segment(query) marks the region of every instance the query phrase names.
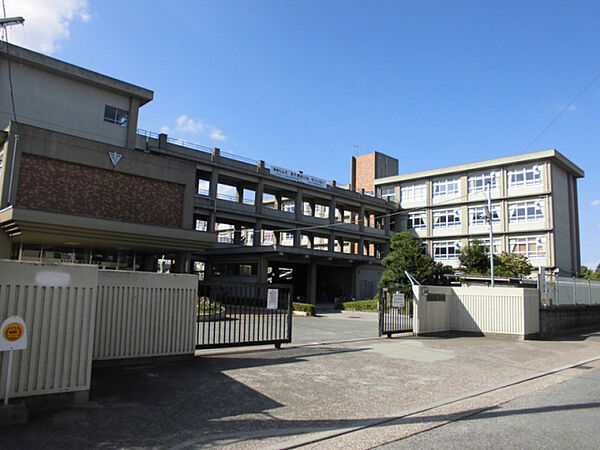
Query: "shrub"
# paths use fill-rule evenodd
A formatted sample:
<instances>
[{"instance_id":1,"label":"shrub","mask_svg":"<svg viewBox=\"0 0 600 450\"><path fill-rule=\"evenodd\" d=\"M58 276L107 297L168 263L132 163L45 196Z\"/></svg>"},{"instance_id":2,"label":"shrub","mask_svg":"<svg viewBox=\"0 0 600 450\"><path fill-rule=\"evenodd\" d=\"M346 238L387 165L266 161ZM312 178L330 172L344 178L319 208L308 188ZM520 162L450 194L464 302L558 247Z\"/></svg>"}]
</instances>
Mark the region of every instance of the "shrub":
<instances>
[{"instance_id":1,"label":"shrub","mask_svg":"<svg viewBox=\"0 0 600 450\"><path fill-rule=\"evenodd\" d=\"M302 303L297 302L293 302L293 309L296 311L302 311L306 312L311 316L315 316L316 314L316 309L314 304Z\"/></svg>"},{"instance_id":2,"label":"shrub","mask_svg":"<svg viewBox=\"0 0 600 450\"><path fill-rule=\"evenodd\" d=\"M361 311L378 311L378 299L373 299L371 300L364 300L360 301L344 302L342 305L344 310Z\"/></svg>"}]
</instances>

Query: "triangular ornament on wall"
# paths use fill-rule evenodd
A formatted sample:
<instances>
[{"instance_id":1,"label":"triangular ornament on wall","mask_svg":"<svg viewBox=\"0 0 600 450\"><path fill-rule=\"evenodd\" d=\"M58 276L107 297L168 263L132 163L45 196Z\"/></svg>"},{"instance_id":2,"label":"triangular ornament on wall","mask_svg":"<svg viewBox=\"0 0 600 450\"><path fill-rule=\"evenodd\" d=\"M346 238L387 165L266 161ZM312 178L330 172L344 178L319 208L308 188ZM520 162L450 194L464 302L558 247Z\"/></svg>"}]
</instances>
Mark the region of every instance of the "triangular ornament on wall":
<instances>
[{"instance_id":1,"label":"triangular ornament on wall","mask_svg":"<svg viewBox=\"0 0 600 450\"><path fill-rule=\"evenodd\" d=\"M108 152L109 155L113 166L116 166L122 157L122 155L116 152Z\"/></svg>"}]
</instances>

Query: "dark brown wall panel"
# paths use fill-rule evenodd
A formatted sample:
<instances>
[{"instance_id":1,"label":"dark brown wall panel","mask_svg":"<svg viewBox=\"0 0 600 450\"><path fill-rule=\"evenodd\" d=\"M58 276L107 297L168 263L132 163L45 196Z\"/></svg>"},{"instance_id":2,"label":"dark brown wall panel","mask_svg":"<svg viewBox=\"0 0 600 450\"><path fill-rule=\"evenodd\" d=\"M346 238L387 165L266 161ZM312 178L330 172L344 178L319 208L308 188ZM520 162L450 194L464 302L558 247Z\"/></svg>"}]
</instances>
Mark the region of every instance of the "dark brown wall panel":
<instances>
[{"instance_id":1,"label":"dark brown wall panel","mask_svg":"<svg viewBox=\"0 0 600 450\"><path fill-rule=\"evenodd\" d=\"M136 223L180 227L182 223L182 216L184 189L183 185L76 164L23 153L21 160L16 205L43 210L84 215Z\"/></svg>"}]
</instances>

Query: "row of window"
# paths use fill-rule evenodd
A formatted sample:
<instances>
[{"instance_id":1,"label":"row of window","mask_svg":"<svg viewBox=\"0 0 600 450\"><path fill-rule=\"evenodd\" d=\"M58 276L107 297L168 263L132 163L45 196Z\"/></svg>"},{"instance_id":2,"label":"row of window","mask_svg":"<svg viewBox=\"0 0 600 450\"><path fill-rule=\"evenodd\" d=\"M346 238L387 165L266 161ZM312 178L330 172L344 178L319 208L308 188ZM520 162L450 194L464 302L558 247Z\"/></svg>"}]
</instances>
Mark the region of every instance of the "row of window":
<instances>
[{"instance_id":1,"label":"row of window","mask_svg":"<svg viewBox=\"0 0 600 450\"><path fill-rule=\"evenodd\" d=\"M544 220L544 201L525 201L509 203L508 208L509 223L524 223L539 222ZM433 229L441 229L459 227L461 224L461 210L457 209L450 209L448 210L437 210L433 211ZM469 223L472 226L484 225L488 223L491 215L491 219L492 223L500 223L500 206L492 206L491 210L491 214L488 214L487 207L483 206L477 207L472 207L468 209ZM409 213L407 220L407 228L410 229L422 230L426 229L426 212Z\"/></svg>"},{"instance_id":2,"label":"row of window","mask_svg":"<svg viewBox=\"0 0 600 450\"><path fill-rule=\"evenodd\" d=\"M509 188L516 188L540 185L542 182L542 168L537 165L509 169L507 173L507 182ZM500 171L492 171L468 176L468 193L471 194L478 192L482 192L488 189L494 190L498 189L498 181L500 178ZM432 184L432 192L433 198L438 198L458 196L461 194L461 181L460 177L436 180ZM406 202L424 201L427 197L427 183L419 183L421 184L405 185L400 188L401 201ZM391 200L395 200L395 187L387 187L382 189L382 198Z\"/></svg>"},{"instance_id":3,"label":"row of window","mask_svg":"<svg viewBox=\"0 0 600 450\"><path fill-rule=\"evenodd\" d=\"M538 258L546 256L546 238L537 236L532 236L528 237L523 237L509 238L509 246L508 253L515 254L521 254L529 258ZM438 241L433 243L433 258L436 260L446 261L457 260L460 252L461 246L460 242L456 241ZM501 241L494 239L494 253L498 255L501 251ZM480 240L489 252L489 239Z\"/></svg>"}]
</instances>

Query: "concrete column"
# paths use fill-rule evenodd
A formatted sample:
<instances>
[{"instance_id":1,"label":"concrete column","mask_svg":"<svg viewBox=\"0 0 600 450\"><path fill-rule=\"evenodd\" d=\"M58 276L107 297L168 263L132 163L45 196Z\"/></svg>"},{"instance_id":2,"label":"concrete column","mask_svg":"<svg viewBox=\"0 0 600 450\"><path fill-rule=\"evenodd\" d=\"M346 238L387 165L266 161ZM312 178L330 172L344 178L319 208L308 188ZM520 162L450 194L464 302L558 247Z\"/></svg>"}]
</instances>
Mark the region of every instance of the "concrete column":
<instances>
[{"instance_id":1,"label":"concrete column","mask_svg":"<svg viewBox=\"0 0 600 450\"><path fill-rule=\"evenodd\" d=\"M175 260L175 266L173 272L178 273L190 273L190 268L191 252L180 252L176 253Z\"/></svg>"},{"instance_id":2,"label":"concrete column","mask_svg":"<svg viewBox=\"0 0 600 450\"><path fill-rule=\"evenodd\" d=\"M315 217L315 212L316 208L315 207L316 205L314 201L309 201L310 215L311 217Z\"/></svg>"},{"instance_id":3,"label":"concrete column","mask_svg":"<svg viewBox=\"0 0 600 450\"><path fill-rule=\"evenodd\" d=\"M126 147L129 149L134 149L136 144L137 136L137 129L139 109L139 99L131 97L130 100L130 108L128 117L127 122L127 134Z\"/></svg>"},{"instance_id":4,"label":"concrete column","mask_svg":"<svg viewBox=\"0 0 600 450\"><path fill-rule=\"evenodd\" d=\"M365 210L365 209L363 204L361 204L360 207L358 215L359 229L360 231L364 231Z\"/></svg>"},{"instance_id":5,"label":"concrete column","mask_svg":"<svg viewBox=\"0 0 600 450\"><path fill-rule=\"evenodd\" d=\"M233 243L239 245L241 245L242 241L242 235L241 228L235 227L234 230L233 239Z\"/></svg>"},{"instance_id":6,"label":"concrete column","mask_svg":"<svg viewBox=\"0 0 600 450\"><path fill-rule=\"evenodd\" d=\"M257 247L262 245L262 238L261 233L263 224L261 219L257 220L254 229L253 242L253 246Z\"/></svg>"},{"instance_id":7,"label":"concrete column","mask_svg":"<svg viewBox=\"0 0 600 450\"><path fill-rule=\"evenodd\" d=\"M161 149L167 149L167 145L168 135L164 133L160 133L158 139L158 147Z\"/></svg>"},{"instance_id":8,"label":"concrete column","mask_svg":"<svg viewBox=\"0 0 600 450\"><path fill-rule=\"evenodd\" d=\"M313 234L309 234L308 236L309 240L309 246L311 250L314 249L314 240L315 238Z\"/></svg>"},{"instance_id":9,"label":"concrete column","mask_svg":"<svg viewBox=\"0 0 600 450\"><path fill-rule=\"evenodd\" d=\"M207 231L210 232L215 232L216 230L216 213L213 211L212 211L209 216L207 224Z\"/></svg>"},{"instance_id":10,"label":"concrete column","mask_svg":"<svg viewBox=\"0 0 600 450\"><path fill-rule=\"evenodd\" d=\"M219 173L217 169L213 169L210 176L209 187L209 196L213 199L217 199L218 187Z\"/></svg>"},{"instance_id":11,"label":"concrete column","mask_svg":"<svg viewBox=\"0 0 600 450\"><path fill-rule=\"evenodd\" d=\"M267 279L268 259L264 256L260 256L258 257L257 268L257 274L258 282L261 283L266 283Z\"/></svg>"},{"instance_id":12,"label":"concrete column","mask_svg":"<svg viewBox=\"0 0 600 450\"><path fill-rule=\"evenodd\" d=\"M237 186L236 189L236 199L238 203L243 203L244 188L239 186Z\"/></svg>"},{"instance_id":13,"label":"concrete column","mask_svg":"<svg viewBox=\"0 0 600 450\"><path fill-rule=\"evenodd\" d=\"M391 219L390 215L391 211L390 210L386 210L386 215L381 219L384 221L384 225L385 235L389 237L390 235L390 223Z\"/></svg>"},{"instance_id":14,"label":"concrete column","mask_svg":"<svg viewBox=\"0 0 600 450\"><path fill-rule=\"evenodd\" d=\"M303 202L303 194L301 190L299 190L296 195L295 200L295 217L297 221L301 221L303 217L304 213L303 208L304 203Z\"/></svg>"},{"instance_id":15,"label":"concrete column","mask_svg":"<svg viewBox=\"0 0 600 450\"><path fill-rule=\"evenodd\" d=\"M317 264L313 262L308 266L307 271L307 300L309 303L316 304L317 288Z\"/></svg>"},{"instance_id":16,"label":"concrete column","mask_svg":"<svg viewBox=\"0 0 600 450\"><path fill-rule=\"evenodd\" d=\"M281 232L279 231L273 231L274 241L274 245L277 246L281 245Z\"/></svg>"},{"instance_id":17,"label":"concrete column","mask_svg":"<svg viewBox=\"0 0 600 450\"><path fill-rule=\"evenodd\" d=\"M335 234L334 232L330 232L329 234L328 241L328 251L330 252L334 252L335 250Z\"/></svg>"},{"instance_id":18,"label":"concrete column","mask_svg":"<svg viewBox=\"0 0 600 450\"><path fill-rule=\"evenodd\" d=\"M295 232L294 230L294 241L293 246L299 248L301 247L301 241L302 237L301 232L300 230L296 230Z\"/></svg>"},{"instance_id":19,"label":"concrete column","mask_svg":"<svg viewBox=\"0 0 600 450\"><path fill-rule=\"evenodd\" d=\"M255 211L258 215L262 214L263 210L263 205L264 185L264 181L261 177L258 182L255 192Z\"/></svg>"},{"instance_id":20,"label":"concrete column","mask_svg":"<svg viewBox=\"0 0 600 450\"><path fill-rule=\"evenodd\" d=\"M336 216L335 212L336 208L336 197L332 196L330 201L329 208L329 222L333 225L336 221Z\"/></svg>"},{"instance_id":21,"label":"concrete column","mask_svg":"<svg viewBox=\"0 0 600 450\"><path fill-rule=\"evenodd\" d=\"M280 194L275 194L275 209L278 210L282 210L282 195Z\"/></svg>"}]
</instances>

